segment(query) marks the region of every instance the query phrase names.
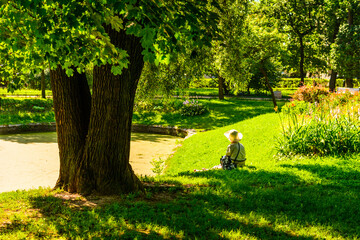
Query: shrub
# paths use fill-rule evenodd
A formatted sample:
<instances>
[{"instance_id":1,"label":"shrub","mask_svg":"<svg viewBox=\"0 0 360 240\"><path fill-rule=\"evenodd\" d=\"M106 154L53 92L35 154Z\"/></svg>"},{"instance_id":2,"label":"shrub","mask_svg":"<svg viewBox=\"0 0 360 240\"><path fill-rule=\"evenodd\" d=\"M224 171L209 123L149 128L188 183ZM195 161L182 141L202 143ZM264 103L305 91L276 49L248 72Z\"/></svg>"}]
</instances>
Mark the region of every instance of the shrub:
<instances>
[{"instance_id":1,"label":"shrub","mask_svg":"<svg viewBox=\"0 0 360 240\"><path fill-rule=\"evenodd\" d=\"M183 105L181 100L172 98L162 98L161 100L157 99L150 99L138 101L135 103L134 110L138 112L156 111L159 112L171 112L178 111L182 106Z\"/></svg>"},{"instance_id":2,"label":"shrub","mask_svg":"<svg viewBox=\"0 0 360 240\"><path fill-rule=\"evenodd\" d=\"M300 78L281 78L281 80L275 85L280 88L299 88ZM314 80L318 85L320 85L326 87L330 86L329 85L329 79L311 78L305 78L304 80L304 84L307 85L313 85ZM338 78L336 81L336 87L342 87L343 85L344 79ZM360 83L358 79L353 79L354 84L355 88L356 86L360 86Z\"/></svg>"},{"instance_id":3,"label":"shrub","mask_svg":"<svg viewBox=\"0 0 360 240\"><path fill-rule=\"evenodd\" d=\"M302 86L304 87L300 87L292 96L292 99L295 100L308 102L312 103L316 102L320 102L320 101L323 97L328 95L329 93L328 89L324 88L325 87L313 86Z\"/></svg>"},{"instance_id":4,"label":"shrub","mask_svg":"<svg viewBox=\"0 0 360 240\"><path fill-rule=\"evenodd\" d=\"M295 100L288 103L281 108L281 111L286 114L305 114L310 111L312 105L308 102Z\"/></svg>"},{"instance_id":5,"label":"shrub","mask_svg":"<svg viewBox=\"0 0 360 240\"><path fill-rule=\"evenodd\" d=\"M206 108L202 104L195 100L188 101L190 100L185 100L183 103L182 108L181 106L180 111L181 115L186 116L193 116L200 115L206 112Z\"/></svg>"},{"instance_id":6,"label":"shrub","mask_svg":"<svg viewBox=\"0 0 360 240\"><path fill-rule=\"evenodd\" d=\"M282 138L278 139L277 146L277 150L280 155L290 156L299 154L302 155L341 155L349 153L360 153L360 126L359 121L351 121L344 116L342 116L336 119L328 119L328 120L319 118L304 120L298 122L284 130Z\"/></svg>"},{"instance_id":7,"label":"shrub","mask_svg":"<svg viewBox=\"0 0 360 240\"><path fill-rule=\"evenodd\" d=\"M360 98L358 94L346 94L331 94L319 103L309 103L302 101L295 101L287 104L283 109L281 116L285 116L282 120L283 127L282 136L277 139L276 147L278 154L287 156L299 154L302 155L341 155L351 153L360 153Z\"/></svg>"}]
</instances>

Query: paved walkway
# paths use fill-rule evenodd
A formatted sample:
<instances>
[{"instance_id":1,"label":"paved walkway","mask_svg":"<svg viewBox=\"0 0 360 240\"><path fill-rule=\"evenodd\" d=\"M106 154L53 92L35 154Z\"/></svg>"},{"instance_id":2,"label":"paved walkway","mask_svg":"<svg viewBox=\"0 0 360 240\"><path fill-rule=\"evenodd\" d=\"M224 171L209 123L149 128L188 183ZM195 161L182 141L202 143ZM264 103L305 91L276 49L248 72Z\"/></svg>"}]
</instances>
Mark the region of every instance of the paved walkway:
<instances>
[{"instance_id":1,"label":"paved walkway","mask_svg":"<svg viewBox=\"0 0 360 240\"><path fill-rule=\"evenodd\" d=\"M52 132L48 133L36 133L26 134L0 135L0 192L12 191L19 189L25 189L38 188L39 186L48 187L53 187L56 182L58 176L59 166L58 148L57 143L56 133ZM164 160L172 151L176 145L176 141L181 138L156 134L152 134L132 133L130 161L136 175L154 175L150 168L154 168L150 163L151 159L162 157Z\"/></svg>"}]
</instances>

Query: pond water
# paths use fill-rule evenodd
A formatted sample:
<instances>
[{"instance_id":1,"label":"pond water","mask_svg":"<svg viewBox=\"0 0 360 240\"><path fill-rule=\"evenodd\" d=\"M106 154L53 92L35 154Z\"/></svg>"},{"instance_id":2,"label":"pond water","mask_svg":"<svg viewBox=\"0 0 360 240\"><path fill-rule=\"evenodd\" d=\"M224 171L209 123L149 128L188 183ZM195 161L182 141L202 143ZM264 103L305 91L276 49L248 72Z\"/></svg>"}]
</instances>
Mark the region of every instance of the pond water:
<instances>
[{"instance_id":1,"label":"pond water","mask_svg":"<svg viewBox=\"0 0 360 240\"><path fill-rule=\"evenodd\" d=\"M0 135L0 192L12 191L19 189L25 189L38 188L39 186L48 187L53 187L57 180L59 168L59 156L57 142L57 137L55 132L49 133L34 133L7 135ZM159 159L159 157L166 159L172 152L176 145L176 141L181 138L165 135L137 133L132 133L130 157L130 162L136 175L154 175L151 169L153 167L150 162L154 158Z\"/></svg>"}]
</instances>

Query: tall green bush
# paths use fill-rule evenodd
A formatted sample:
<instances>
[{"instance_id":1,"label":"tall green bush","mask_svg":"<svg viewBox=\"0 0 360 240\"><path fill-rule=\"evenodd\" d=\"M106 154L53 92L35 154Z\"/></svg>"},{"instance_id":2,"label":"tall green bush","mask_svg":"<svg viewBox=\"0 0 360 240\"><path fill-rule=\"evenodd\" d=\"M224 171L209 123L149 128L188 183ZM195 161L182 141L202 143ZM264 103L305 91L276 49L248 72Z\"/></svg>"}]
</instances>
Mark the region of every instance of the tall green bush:
<instances>
[{"instance_id":1,"label":"tall green bush","mask_svg":"<svg viewBox=\"0 0 360 240\"><path fill-rule=\"evenodd\" d=\"M288 103L283 109L282 114L281 112L283 129L281 137L277 138L276 149L280 156L303 155L342 155L352 153L360 153L360 98L359 94L348 94L331 94L325 98L319 103L309 103L302 101L296 101Z\"/></svg>"}]
</instances>

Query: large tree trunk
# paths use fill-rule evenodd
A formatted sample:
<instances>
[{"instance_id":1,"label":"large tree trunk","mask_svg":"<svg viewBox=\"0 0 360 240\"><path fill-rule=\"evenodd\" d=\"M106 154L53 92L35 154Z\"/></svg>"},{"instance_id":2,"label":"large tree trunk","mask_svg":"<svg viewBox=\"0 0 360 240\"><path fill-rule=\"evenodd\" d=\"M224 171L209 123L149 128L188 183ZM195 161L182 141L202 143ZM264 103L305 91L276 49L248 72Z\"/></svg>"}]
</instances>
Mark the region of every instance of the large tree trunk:
<instances>
[{"instance_id":1,"label":"large tree trunk","mask_svg":"<svg viewBox=\"0 0 360 240\"><path fill-rule=\"evenodd\" d=\"M219 96L219 100L224 100L224 80L220 75L218 78L218 84Z\"/></svg>"},{"instance_id":2,"label":"large tree trunk","mask_svg":"<svg viewBox=\"0 0 360 240\"><path fill-rule=\"evenodd\" d=\"M60 162L60 168L59 177L55 186L71 192L76 192L79 179L78 170L80 166L80 160L82 151L85 143L85 139L87 134L90 114L91 97L85 74L80 74L75 71L73 77L68 77L65 72L60 66L55 70L51 70L50 74L53 96L55 117L56 119L57 133Z\"/></svg>"},{"instance_id":3,"label":"large tree trunk","mask_svg":"<svg viewBox=\"0 0 360 240\"><path fill-rule=\"evenodd\" d=\"M336 84L337 73L336 71L332 69L331 72L331 74L329 84L329 89L331 92L335 92Z\"/></svg>"},{"instance_id":4,"label":"large tree trunk","mask_svg":"<svg viewBox=\"0 0 360 240\"><path fill-rule=\"evenodd\" d=\"M111 73L111 65L105 65L94 69L93 97L88 136L84 156L84 161L87 168L91 169L94 181L94 186L86 186L86 182L83 183L85 187L85 193L90 189L103 194L111 194L126 193L143 189L141 183L134 173L129 163L131 132L133 109L136 90L139 79L144 65L142 53L143 49L139 38L125 34L124 30L117 32L107 25L106 30L110 37L113 44L119 48L127 51L130 63L127 69L123 69L122 74L116 76Z\"/></svg>"},{"instance_id":5,"label":"large tree trunk","mask_svg":"<svg viewBox=\"0 0 360 240\"><path fill-rule=\"evenodd\" d=\"M272 88L269 81L267 73L264 67L262 66L261 65L260 70L264 76L266 83L267 86L271 94L273 103L274 105L274 109L278 108L277 107L277 104L275 96Z\"/></svg>"},{"instance_id":6,"label":"large tree trunk","mask_svg":"<svg viewBox=\"0 0 360 240\"><path fill-rule=\"evenodd\" d=\"M144 189L141 183L134 173L129 163L129 157L133 106L138 81L144 64L142 53L143 49L138 38L130 35L126 35L124 31L117 32L106 25L106 30L110 37L113 44L119 48L127 51L130 63L127 69L123 69L122 74L116 76L111 73L111 65L105 65L94 68L94 75L93 94L90 102L90 92L84 75L76 74L69 79L63 72L51 75L54 95L54 103L56 116L61 168L59 179L56 186L71 192L77 192L85 194L95 193L107 195L125 193ZM76 86L82 86L79 90ZM78 105L76 102L84 103ZM76 111L79 111L77 116Z\"/></svg>"}]
</instances>

